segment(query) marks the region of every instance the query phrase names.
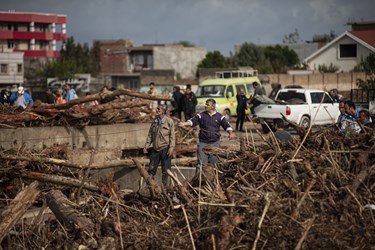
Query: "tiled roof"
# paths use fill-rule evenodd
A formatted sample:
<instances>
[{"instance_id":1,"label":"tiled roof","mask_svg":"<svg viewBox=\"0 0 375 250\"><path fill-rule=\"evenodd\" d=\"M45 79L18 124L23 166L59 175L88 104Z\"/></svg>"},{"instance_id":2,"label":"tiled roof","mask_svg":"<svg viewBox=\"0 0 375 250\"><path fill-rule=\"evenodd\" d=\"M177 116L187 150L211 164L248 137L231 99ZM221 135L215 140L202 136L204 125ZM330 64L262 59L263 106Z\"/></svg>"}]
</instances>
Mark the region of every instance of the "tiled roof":
<instances>
[{"instance_id":1,"label":"tiled roof","mask_svg":"<svg viewBox=\"0 0 375 250\"><path fill-rule=\"evenodd\" d=\"M366 43L370 45L374 48L375 48L375 30L371 30L367 31L351 31L350 33Z\"/></svg>"}]
</instances>

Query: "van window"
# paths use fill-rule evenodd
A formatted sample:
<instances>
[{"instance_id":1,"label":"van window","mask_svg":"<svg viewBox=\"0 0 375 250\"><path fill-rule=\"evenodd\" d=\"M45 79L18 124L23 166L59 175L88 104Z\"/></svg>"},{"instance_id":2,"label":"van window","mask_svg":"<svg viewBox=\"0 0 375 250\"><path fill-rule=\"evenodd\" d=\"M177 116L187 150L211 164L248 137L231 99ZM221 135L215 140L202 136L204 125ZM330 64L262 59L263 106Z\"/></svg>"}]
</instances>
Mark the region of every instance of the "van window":
<instances>
[{"instance_id":1,"label":"van window","mask_svg":"<svg viewBox=\"0 0 375 250\"><path fill-rule=\"evenodd\" d=\"M295 91L294 91L290 90L292 91L283 92L279 92L278 96L277 97L277 101L281 101L293 104L306 103L306 98L304 93L298 93Z\"/></svg>"},{"instance_id":2,"label":"van window","mask_svg":"<svg viewBox=\"0 0 375 250\"><path fill-rule=\"evenodd\" d=\"M230 86L232 85L228 86L226 94L226 98L229 98L229 93L232 93L232 98L234 95L234 91L232 86Z\"/></svg>"},{"instance_id":3,"label":"van window","mask_svg":"<svg viewBox=\"0 0 375 250\"><path fill-rule=\"evenodd\" d=\"M196 94L196 96L197 98L202 97L224 97L224 94L225 86L219 85L210 85L208 86L200 86L197 91Z\"/></svg>"}]
</instances>

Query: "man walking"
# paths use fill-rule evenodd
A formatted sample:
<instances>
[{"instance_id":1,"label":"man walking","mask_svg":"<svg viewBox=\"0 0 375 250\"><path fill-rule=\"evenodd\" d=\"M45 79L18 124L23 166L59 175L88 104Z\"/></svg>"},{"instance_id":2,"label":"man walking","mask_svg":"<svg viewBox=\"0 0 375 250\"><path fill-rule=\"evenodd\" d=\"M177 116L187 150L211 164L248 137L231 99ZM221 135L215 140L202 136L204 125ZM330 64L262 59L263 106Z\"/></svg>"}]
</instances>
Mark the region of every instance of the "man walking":
<instances>
[{"instance_id":1,"label":"man walking","mask_svg":"<svg viewBox=\"0 0 375 250\"><path fill-rule=\"evenodd\" d=\"M156 174L159 163L161 163L162 171L162 184L167 188L168 180L168 175L167 170L171 168L171 159L175 145L175 133L174 124L172 119L166 116L167 106L158 105L156 109L156 117L151 125L143 152L147 155L149 147L152 147L150 155L150 161L149 166L148 173L153 176Z\"/></svg>"},{"instance_id":2,"label":"man walking","mask_svg":"<svg viewBox=\"0 0 375 250\"><path fill-rule=\"evenodd\" d=\"M205 106L205 111L197 114L191 119L185 122L180 122L179 125L181 127L189 125L192 127L199 125L200 127L199 137L199 141L197 153L198 157L196 173L202 168L204 169L207 163L213 164L217 163L217 157L214 155L206 155L203 150L203 148L209 145L217 147L220 147L220 127L227 131L229 135L229 139L233 139L234 135L233 130L231 126L224 116L216 111L216 101L213 99L207 99Z\"/></svg>"}]
</instances>

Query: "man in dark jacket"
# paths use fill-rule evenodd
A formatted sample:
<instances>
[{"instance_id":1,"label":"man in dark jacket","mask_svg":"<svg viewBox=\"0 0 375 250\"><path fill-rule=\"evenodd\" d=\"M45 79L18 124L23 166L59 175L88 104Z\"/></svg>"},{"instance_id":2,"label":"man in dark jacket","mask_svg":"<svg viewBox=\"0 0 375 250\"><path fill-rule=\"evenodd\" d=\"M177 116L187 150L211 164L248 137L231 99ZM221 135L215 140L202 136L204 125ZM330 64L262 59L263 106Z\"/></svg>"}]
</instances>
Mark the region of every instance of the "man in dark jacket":
<instances>
[{"instance_id":1,"label":"man in dark jacket","mask_svg":"<svg viewBox=\"0 0 375 250\"><path fill-rule=\"evenodd\" d=\"M186 121L190 119L194 116L196 111L197 99L195 95L191 90L190 88L187 88L183 97L183 109L185 118L185 122Z\"/></svg>"},{"instance_id":2,"label":"man in dark jacket","mask_svg":"<svg viewBox=\"0 0 375 250\"><path fill-rule=\"evenodd\" d=\"M181 119L182 103L183 95L180 91L180 87L178 86L174 86L173 89L173 94L172 96L174 100L172 103L172 105L174 109L173 114L176 118Z\"/></svg>"},{"instance_id":3,"label":"man in dark jacket","mask_svg":"<svg viewBox=\"0 0 375 250\"><path fill-rule=\"evenodd\" d=\"M245 93L244 88L240 88L238 93L237 94L236 99L237 97L237 108L236 110L237 114L236 127L236 131L240 131L243 132L243 125L245 118L245 114L247 107L247 99Z\"/></svg>"},{"instance_id":4,"label":"man in dark jacket","mask_svg":"<svg viewBox=\"0 0 375 250\"><path fill-rule=\"evenodd\" d=\"M233 139L234 135L232 127L222 114L216 111L216 101L213 99L206 99L205 111L197 114L191 119L185 122L180 122L179 127L188 126L194 127L198 125L200 126L199 136L199 140L197 153L198 159L196 169L196 174L202 169L203 171L207 163L212 164L216 164L218 160L214 154L206 154L203 150L204 147L209 146L220 147L220 136L221 138L220 127L222 127L229 135L229 139Z\"/></svg>"}]
</instances>

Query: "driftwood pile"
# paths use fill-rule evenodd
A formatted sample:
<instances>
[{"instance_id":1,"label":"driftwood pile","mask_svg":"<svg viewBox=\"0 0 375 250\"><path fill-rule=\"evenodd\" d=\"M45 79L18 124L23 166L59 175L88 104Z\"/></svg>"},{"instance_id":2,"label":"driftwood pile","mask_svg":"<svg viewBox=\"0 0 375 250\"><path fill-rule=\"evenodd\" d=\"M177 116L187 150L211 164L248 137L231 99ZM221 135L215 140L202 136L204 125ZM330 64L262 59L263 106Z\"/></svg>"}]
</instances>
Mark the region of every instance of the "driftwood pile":
<instances>
[{"instance_id":1,"label":"driftwood pile","mask_svg":"<svg viewBox=\"0 0 375 250\"><path fill-rule=\"evenodd\" d=\"M13 128L21 126L35 127L38 126L71 126L81 128L87 125L109 124L118 123L133 123L150 121L153 114L150 108L150 100L169 101L174 101L169 96L155 95L155 96L126 89L119 89L112 92L104 93L98 93L70 101L64 104L48 104L37 102L25 110L19 106L18 108L0 105L0 128ZM110 102L97 105L90 105L90 103L95 102L101 103L101 100L117 97L116 99Z\"/></svg>"},{"instance_id":2,"label":"driftwood pile","mask_svg":"<svg viewBox=\"0 0 375 250\"><path fill-rule=\"evenodd\" d=\"M169 173L173 182L165 189L148 175L142 164L134 159L145 184L136 192L124 193L110 179L91 184L87 178L89 169L80 169L62 165L57 161L41 162L32 157L19 160L10 156L22 153L25 158L28 152L4 152L0 153L1 199L0 241L3 249L172 249L372 249L375 245L375 160L374 131L356 135L348 134L340 135L333 127L315 132L306 132L298 143L284 145L267 138L256 144L250 132L241 141L240 150L235 151L207 148L220 157L220 162L214 169L209 166L192 180L179 181L176 177L182 174L177 170ZM64 158L64 150L58 148L39 153L45 157L54 158Z\"/></svg>"}]
</instances>

